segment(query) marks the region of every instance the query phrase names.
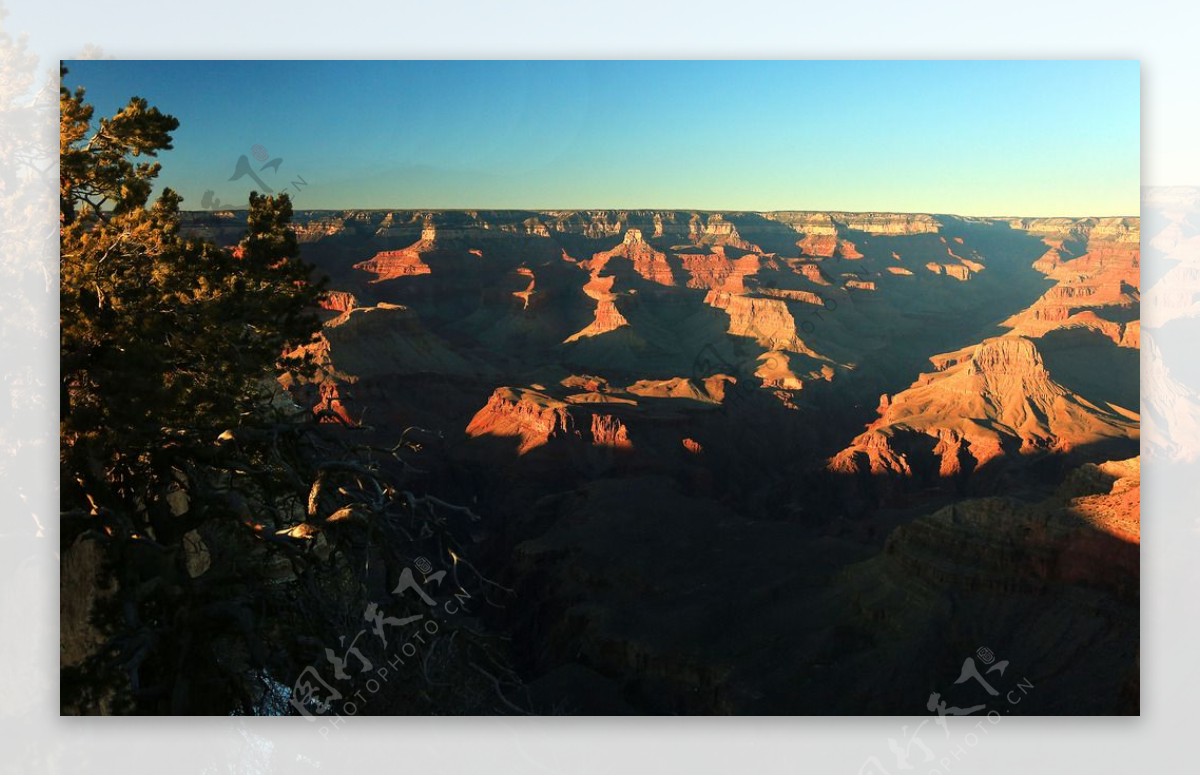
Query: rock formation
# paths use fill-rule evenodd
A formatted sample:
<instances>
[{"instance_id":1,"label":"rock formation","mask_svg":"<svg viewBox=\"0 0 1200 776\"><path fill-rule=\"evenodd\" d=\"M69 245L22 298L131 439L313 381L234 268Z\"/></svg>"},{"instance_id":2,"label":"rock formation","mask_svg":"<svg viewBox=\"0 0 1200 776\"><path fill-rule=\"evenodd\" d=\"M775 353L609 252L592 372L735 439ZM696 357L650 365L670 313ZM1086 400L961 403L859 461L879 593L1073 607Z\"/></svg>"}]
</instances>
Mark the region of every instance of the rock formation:
<instances>
[{"instance_id":1,"label":"rock formation","mask_svg":"<svg viewBox=\"0 0 1200 776\"><path fill-rule=\"evenodd\" d=\"M346 291L329 291L322 299L320 304L323 309L335 312L342 313L349 311L358 305L358 301L354 294Z\"/></svg>"},{"instance_id":2,"label":"rock formation","mask_svg":"<svg viewBox=\"0 0 1200 776\"><path fill-rule=\"evenodd\" d=\"M585 269L595 272L603 270L614 257L624 258L630 261L638 275L652 282L671 287L675 282L671 269L666 260L665 254L652 248L644 239L640 229L631 228L627 231L621 244L612 250L595 254L591 260L580 265Z\"/></svg>"},{"instance_id":3,"label":"rock formation","mask_svg":"<svg viewBox=\"0 0 1200 776\"><path fill-rule=\"evenodd\" d=\"M485 406L476 413L466 427L466 434L471 437L505 437L517 440L516 454L521 455L554 442L631 450L633 446L629 439L628 430L624 423L614 415L556 399L545 393L531 388L500 387L495 390Z\"/></svg>"},{"instance_id":4,"label":"rock formation","mask_svg":"<svg viewBox=\"0 0 1200 776\"><path fill-rule=\"evenodd\" d=\"M1140 299L1140 250L1138 225L1134 219L1086 219L1081 222L1064 219L1045 219L1014 222L1043 238L1047 250L1034 266L1055 283L1033 305L1011 317L1005 324L1016 332L1030 336L1041 336L1052 330L1075 327L1090 328L1101 332L1118 344L1131 341L1125 335L1125 325L1137 316Z\"/></svg>"},{"instance_id":5,"label":"rock formation","mask_svg":"<svg viewBox=\"0 0 1200 776\"><path fill-rule=\"evenodd\" d=\"M585 327L567 337L563 342L568 343L587 337L591 337L628 326L628 322L618 309L615 302L617 296L611 290L615 281L615 276L600 276L597 270L592 273L590 280L583 287L584 293L596 301L593 321Z\"/></svg>"},{"instance_id":6,"label":"rock formation","mask_svg":"<svg viewBox=\"0 0 1200 776\"><path fill-rule=\"evenodd\" d=\"M754 342L769 350L788 350L818 358L823 358L806 345L798 335L796 322L783 299L754 297L726 292L710 291L705 297L705 303L715 308L723 310L729 315L729 333L734 336L751 338Z\"/></svg>"},{"instance_id":7,"label":"rock formation","mask_svg":"<svg viewBox=\"0 0 1200 776\"><path fill-rule=\"evenodd\" d=\"M487 403L471 420L465 431L470 436L492 435L519 439L518 454L524 453L553 439L577 434L573 417L568 413L568 405L539 392L529 389L503 387L496 389Z\"/></svg>"},{"instance_id":8,"label":"rock formation","mask_svg":"<svg viewBox=\"0 0 1200 776\"><path fill-rule=\"evenodd\" d=\"M1023 337L1007 336L987 340L967 350L941 356L939 370L921 375L909 388L881 401L880 417L828 463L831 471L880 475L953 477L977 469L1006 454L1061 453L1115 439L1138 439L1138 417L1135 410L1112 405L1099 407L1052 380L1034 341Z\"/></svg>"}]
</instances>

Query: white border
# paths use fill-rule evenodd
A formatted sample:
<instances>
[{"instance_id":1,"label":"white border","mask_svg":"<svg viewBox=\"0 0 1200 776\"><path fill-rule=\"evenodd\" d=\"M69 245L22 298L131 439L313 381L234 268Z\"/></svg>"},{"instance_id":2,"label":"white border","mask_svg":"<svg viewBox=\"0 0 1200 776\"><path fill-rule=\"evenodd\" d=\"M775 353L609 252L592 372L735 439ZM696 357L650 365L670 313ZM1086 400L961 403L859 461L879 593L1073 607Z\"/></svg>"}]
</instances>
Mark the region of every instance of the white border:
<instances>
[{"instance_id":1,"label":"white border","mask_svg":"<svg viewBox=\"0 0 1200 776\"><path fill-rule=\"evenodd\" d=\"M1200 184L1198 58L1199 5L1160 3L936 2L777 3L611 2L574 5L561 2L236 2L221 0L186 5L109 0L99 5L9 2L5 30L26 33L45 70L94 46L101 55L125 58L528 58L958 58L1132 58L1143 62L1143 181L1150 185ZM6 769L28 772L631 772L855 772L905 721L896 718L694 719L358 719L326 742L302 719L60 719L57 715L57 550L55 541L56 252L41 230L54 228L48 208L43 223L31 215L19 240L6 233L0 254L4 262L23 262L25 280L48 271L48 287L28 293L35 311L3 310L6 337L0 368L9 387L35 378L42 400L0 398L0 455L11 455L2 470L4 521L0 536L0 615L6 637L0 649L5 691L0 697L1 762ZM1197 592L1200 588L1193 466L1145 470L1143 572L1142 718L1012 718L956 760L949 772L1167 772L1194 769L1189 717L1199 684ZM1071 95L1063 95L1063 113L1038 120L1070 121Z\"/></svg>"}]
</instances>

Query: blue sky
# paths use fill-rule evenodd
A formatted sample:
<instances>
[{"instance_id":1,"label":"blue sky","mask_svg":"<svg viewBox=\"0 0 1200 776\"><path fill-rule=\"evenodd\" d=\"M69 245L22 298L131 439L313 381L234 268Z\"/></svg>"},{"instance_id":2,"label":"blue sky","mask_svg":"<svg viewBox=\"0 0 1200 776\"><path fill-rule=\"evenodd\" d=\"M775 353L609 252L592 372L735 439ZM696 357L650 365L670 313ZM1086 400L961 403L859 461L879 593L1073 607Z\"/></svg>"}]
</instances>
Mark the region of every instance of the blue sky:
<instances>
[{"instance_id":1,"label":"blue sky","mask_svg":"<svg viewBox=\"0 0 1200 776\"><path fill-rule=\"evenodd\" d=\"M1009 62L735 62L141 61L68 61L67 86L83 85L99 114L111 114L135 94L180 119L174 150L163 154L160 181L185 196L184 208L200 209L206 191L226 206L243 206L254 183L248 175L232 181L239 157L246 155L259 179L276 190L291 187L297 208L665 208L731 210L829 209L1000 215L1137 215L1139 193L1139 67L1135 61Z\"/></svg>"}]
</instances>

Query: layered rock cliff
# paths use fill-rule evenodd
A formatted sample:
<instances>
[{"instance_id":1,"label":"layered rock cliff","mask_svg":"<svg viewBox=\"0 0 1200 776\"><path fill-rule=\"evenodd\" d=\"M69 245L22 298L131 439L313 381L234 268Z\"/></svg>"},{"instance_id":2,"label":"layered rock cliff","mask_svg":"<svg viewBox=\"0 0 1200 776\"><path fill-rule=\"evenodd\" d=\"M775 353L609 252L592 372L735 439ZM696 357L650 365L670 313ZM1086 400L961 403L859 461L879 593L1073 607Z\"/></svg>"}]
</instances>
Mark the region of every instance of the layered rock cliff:
<instances>
[{"instance_id":1,"label":"layered rock cliff","mask_svg":"<svg viewBox=\"0 0 1200 776\"><path fill-rule=\"evenodd\" d=\"M1094 329L1118 344L1126 346L1136 341L1137 333L1127 333L1127 327L1138 319L1140 303L1140 230L1136 219L1107 218L1103 219L1047 219L1015 220L1013 225L1042 237L1047 249L1033 266L1055 283L1034 304L1009 318L1004 324L1015 332L1029 336L1041 336L1053 330L1076 327Z\"/></svg>"},{"instance_id":2,"label":"layered rock cliff","mask_svg":"<svg viewBox=\"0 0 1200 776\"><path fill-rule=\"evenodd\" d=\"M934 360L939 370L921 375L910 387L881 401L878 418L846 448L831 459L828 467L834 472L909 477L951 477L971 472L1006 454L1062 453L1111 440L1138 438L1137 411L1116 405L1098 406L1052 380L1035 341L1022 337L1008 336L990 339L974 347Z\"/></svg>"},{"instance_id":3,"label":"layered rock cliff","mask_svg":"<svg viewBox=\"0 0 1200 776\"><path fill-rule=\"evenodd\" d=\"M640 229L631 228L627 231L621 244L612 250L595 254L590 261L581 263L582 268L596 273L602 271L615 258L624 258L632 263L634 271L646 280L666 286L673 286L675 282L671 269L667 262L665 254L654 249L644 240Z\"/></svg>"},{"instance_id":4,"label":"layered rock cliff","mask_svg":"<svg viewBox=\"0 0 1200 776\"><path fill-rule=\"evenodd\" d=\"M466 427L468 437L491 437L510 438L517 441L516 454L521 455L554 442L629 450L633 448L626 425L615 415L595 409L586 402L577 403L556 399L545 393L531 388L500 387L495 390L485 406L476 413Z\"/></svg>"},{"instance_id":5,"label":"layered rock cliff","mask_svg":"<svg viewBox=\"0 0 1200 776\"><path fill-rule=\"evenodd\" d=\"M567 337L563 342L568 343L584 338L597 336L627 326L628 321L617 308L616 302L617 296L612 290L615 280L614 276L601 276L596 269L583 287L584 293L596 302L593 321L583 328Z\"/></svg>"}]
</instances>

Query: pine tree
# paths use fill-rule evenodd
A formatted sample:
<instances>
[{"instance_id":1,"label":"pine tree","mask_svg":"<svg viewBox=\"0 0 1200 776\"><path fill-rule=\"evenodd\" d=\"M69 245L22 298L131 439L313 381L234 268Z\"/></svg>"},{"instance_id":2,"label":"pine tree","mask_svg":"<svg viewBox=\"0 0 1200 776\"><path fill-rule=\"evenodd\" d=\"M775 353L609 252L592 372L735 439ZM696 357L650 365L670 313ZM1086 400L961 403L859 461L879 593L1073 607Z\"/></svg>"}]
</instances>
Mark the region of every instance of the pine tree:
<instances>
[{"instance_id":1,"label":"pine tree","mask_svg":"<svg viewBox=\"0 0 1200 776\"><path fill-rule=\"evenodd\" d=\"M189 577L187 538L225 534L224 545L256 549L234 530L241 525L273 524L286 496L298 503L306 494L306 483L271 450L280 426L296 429L278 409L278 375L309 369L306 363L282 356L310 339L319 326L314 309L322 288L310 278L311 268L298 259L289 197L250 196L246 234L232 251L181 232L180 197L168 188L149 201L160 164L147 160L170 148L178 121L137 98L93 128L93 112L81 88L73 92L60 90L61 396L60 477L64 551L82 536L103 547L104 576L115 597L108 601L110 620L90 623L111 644L74 682L64 681L64 703L70 689L81 709L123 703L126 710L162 711L170 707L197 708L197 699L163 698L168 686L178 696L180 660L197 657L198 639L221 638L223 626L203 621L202 611L228 621L244 619L247 589L261 581L263 559L242 558L240 575L217 588ZM231 701L229 687L209 687L213 709ZM90 594L70 589L64 570L64 596ZM200 662L207 666L220 659L211 653Z\"/></svg>"},{"instance_id":2,"label":"pine tree","mask_svg":"<svg viewBox=\"0 0 1200 776\"><path fill-rule=\"evenodd\" d=\"M346 635L358 632L365 612L406 605L388 594L398 575L417 556L446 557L463 565L460 521L480 519L472 511L413 489L405 454L421 448L404 434L395 446L380 448L332 435L278 392L280 381L302 382L316 371L300 354L319 326L314 310L323 288L299 258L289 197L250 195L245 236L230 250L185 233L178 195L166 187L150 201L160 164L147 160L170 148L177 121L138 98L94 127L84 91L60 89L61 396L62 704L63 713L289 713L281 691ZM415 662L376 713L462 712L482 708L514 681L495 638L465 627L437 655L442 675L458 678L429 683L427 663ZM455 572L454 584L503 590L477 573Z\"/></svg>"},{"instance_id":3,"label":"pine tree","mask_svg":"<svg viewBox=\"0 0 1200 776\"><path fill-rule=\"evenodd\" d=\"M264 399L262 386L282 369L299 367L280 358L284 350L310 339L319 324L311 311L321 288L309 280L310 268L296 258L298 244L288 226L292 211L287 195L268 197L251 194L247 234L236 251L223 250L210 243L180 234L179 196L166 188L149 208L146 204L160 164L132 161L171 148L171 135L179 122L136 98L89 136L92 111L80 89L73 93L61 90L61 391L63 451L76 487L64 488L64 497L141 500L144 518L152 518L157 500L148 491L163 474L163 446L167 437L201 443L204 435L236 425Z\"/></svg>"}]
</instances>

